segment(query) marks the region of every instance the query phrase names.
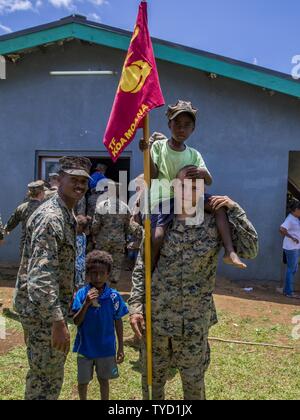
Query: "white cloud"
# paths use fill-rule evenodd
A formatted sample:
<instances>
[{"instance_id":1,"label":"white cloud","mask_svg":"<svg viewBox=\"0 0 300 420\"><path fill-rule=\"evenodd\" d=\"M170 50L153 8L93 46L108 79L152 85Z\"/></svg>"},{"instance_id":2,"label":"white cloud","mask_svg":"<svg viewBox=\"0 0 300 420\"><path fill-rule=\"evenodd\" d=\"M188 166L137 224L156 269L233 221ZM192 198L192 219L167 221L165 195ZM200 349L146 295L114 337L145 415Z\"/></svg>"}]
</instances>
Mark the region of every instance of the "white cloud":
<instances>
[{"instance_id":1,"label":"white cloud","mask_svg":"<svg viewBox=\"0 0 300 420\"><path fill-rule=\"evenodd\" d=\"M5 34L12 33L12 29L11 28L4 25L0 24L0 31L4 32Z\"/></svg>"},{"instance_id":2,"label":"white cloud","mask_svg":"<svg viewBox=\"0 0 300 420\"><path fill-rule=\"evenodd\" d=\"M72 10L76 8L76 7L73 0L49 0L50 4L57 8L65 8L69 10Z\"/></svg>"},{"instance_id":3,"label":"white cloud","mask_svg":"<svg viewBox=\"0 0 300 420\"><path fill-rule=\"evenodd\" d=\"M255 65L258 65L258 59L255 57L253 61L254 66Z\"/></svg>"},{"instance_id":4,"label":"white cloud","mask_svg":"<svg viewBox=\"0 0 300 420\"><path fill-rule=\"evenodd\" d=\"M97 6L100 6L108 4L108 1L106 0L89 0L89 2Z\"/></svg>"},{"instance_id":5,"label":"white cloud","mask_svg":"<svg viewBox=\"0 0 300 420\"><path fill-rule=\"evenodd\" d=\"M89 13L88 16L88 20L90 20L96 22L101 22L101 17L96 13Z\"/></svg>"},{"instance_id":6,"label":"white cloud","mask_svg":"<svg viewBox=\"0 0 300 420\"><path fill-rule=\"evenodd\" d=\"M29 0L0 0L0 12L1 14L6 13L10 13L18 11L23 11L32 10L33 8L32 2Z\"/></svg>"},{"instance_id":7,"label":"white cloud","mask_svg":"<svg viewBox=\"0 0 300 420\"><path fill-rule=\"evenodd\" d=\"M38 8L42 7L43 5L43 4L42 0L37 0L35 4L35 7Z\"/></svg>"}]
</instances>

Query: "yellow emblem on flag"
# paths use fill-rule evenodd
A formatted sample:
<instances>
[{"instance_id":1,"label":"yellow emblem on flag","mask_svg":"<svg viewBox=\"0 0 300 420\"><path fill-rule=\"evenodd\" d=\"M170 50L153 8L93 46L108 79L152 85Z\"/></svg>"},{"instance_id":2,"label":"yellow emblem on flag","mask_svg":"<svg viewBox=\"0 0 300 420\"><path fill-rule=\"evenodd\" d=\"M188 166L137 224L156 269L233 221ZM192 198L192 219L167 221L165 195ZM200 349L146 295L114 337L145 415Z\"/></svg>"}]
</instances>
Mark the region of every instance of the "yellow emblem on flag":
<instances>
[{"instance_id":1,"label":"yellow emblem on flag","mask_svg":"<svg viewBox=\"0 0 300 420\"><path fill-rule=\"evenodd\" d=\"M120 79L119 89L126 93L130 93L134 94L140 91L143 87L146 81L152 70L152 67L146 62L142 60L138 60L134 62L127 66L129 60L133 53L134 52L129 52L126 58L122 73L121 80ZM132 44L139 34L140 29L139 26L136 26L132 37L131 43Z\"/></svg>"},{"instance_id":2,"label":"yellow emblem on flag","mask_svg":"<svg viewBox=\"0 0 300 420\"><path fill-rule=\"evenodd\" d=\"M151 72L152 68L148 63L141 60L135 62L124 68L121 79L120 84L120 88L123 92L127 93L131 93L133 94L139 92L143 87L147 79Z\"/></svg>"}]
</instances>

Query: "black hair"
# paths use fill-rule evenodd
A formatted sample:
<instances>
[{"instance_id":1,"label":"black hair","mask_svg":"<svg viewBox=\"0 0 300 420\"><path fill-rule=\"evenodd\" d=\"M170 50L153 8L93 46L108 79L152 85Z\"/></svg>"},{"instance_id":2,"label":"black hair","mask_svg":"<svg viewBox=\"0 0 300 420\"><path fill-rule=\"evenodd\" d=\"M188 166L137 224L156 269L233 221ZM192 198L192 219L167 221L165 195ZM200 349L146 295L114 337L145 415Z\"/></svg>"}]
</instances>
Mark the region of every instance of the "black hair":
<instances>
[{"instance_id":1,"label":"black hair","mask_svg":"<svg viewBox=\"0 0 300 420\"><path fill-rule=\"evenodd\" d=\"M113 259L111 255L109 253L102 251L98 250L94 250L87 254L86 259L86 271L88 272L92 270L96 265L102 264L106 266L108 270L108 273L110 273L112 268L113 263Z\"/></svg>"},{"instance_id":2,"label":"black hair","mask_svg":"<svg viewBox=\"0 0 300 420\"><path fill-rule=\"evenodd\" d=\"M291 212L295 212L296 210L300 209L300 201L296 200L294 200L290 205L290 210Z\"/></svg>"}]
</instances>

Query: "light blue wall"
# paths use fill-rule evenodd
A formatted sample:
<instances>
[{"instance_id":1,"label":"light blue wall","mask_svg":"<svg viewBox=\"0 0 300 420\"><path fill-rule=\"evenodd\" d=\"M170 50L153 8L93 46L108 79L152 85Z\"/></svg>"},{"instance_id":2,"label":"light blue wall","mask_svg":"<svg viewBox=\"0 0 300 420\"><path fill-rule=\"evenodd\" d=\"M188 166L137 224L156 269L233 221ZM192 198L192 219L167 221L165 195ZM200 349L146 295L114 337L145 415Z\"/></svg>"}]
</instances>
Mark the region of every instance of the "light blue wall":
<instances>
[{"instance_id":1,"label":"light blue wall","mask_svg":"<svg viewBox=\"0 0 300 420\"><path fill-rule=\"evenodd\" d=\"M189 144L201 151L214 179L214 183L209 192L230 195L244 207L260 235L260 254L256 261L249 263L249 270L242 272L220 265L220 273L236 279L254 279L279 281L281 273L281 240L278 234L278 228L284 218L286 197L289 150L300 150L300 101L279 94L272 97L261 89L227 79L209 80L205 74L191 69L163 62L158 62L162 87L167 103L173 103L179 98L190 99L199 110L198 126ZM0 181L1 200L0 208L4 222L23 198L26 185L35 177L35 152L41 150L56 151L98 151L101 156L105 151L101 141L109 115L118 82L119 76L91 77L49 77L49 70L107 69L120 71L125 56L124 52L73 41L61 47L53 46L43 51L39 50L27 55L15 65L8 64L7 80L0 82L0 154L1 158ZM15 232L8 238L5 246L0 249L0 261L14 261L18 259L18 246L19 232ZM151 112L151 130L168 132L163 109ZM128 150L133 155L131 171L134 177L142 172L142 159L135 140Z\"/></svg>"}]
</instances>

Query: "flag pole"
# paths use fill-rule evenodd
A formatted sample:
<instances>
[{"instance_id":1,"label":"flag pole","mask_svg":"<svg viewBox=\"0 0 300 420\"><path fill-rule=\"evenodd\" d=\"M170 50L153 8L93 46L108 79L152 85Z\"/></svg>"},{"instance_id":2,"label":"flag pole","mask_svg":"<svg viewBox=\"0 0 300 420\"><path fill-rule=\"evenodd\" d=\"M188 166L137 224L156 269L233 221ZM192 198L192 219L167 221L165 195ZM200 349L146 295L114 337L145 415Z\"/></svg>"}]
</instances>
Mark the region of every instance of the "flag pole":
<instances>
[{"instance_id":1,"label":"flag pole","mask_svg":"<svg viewBox=\"0 0 300 420\"><path fill-rule=\"evenodd\" d=\"M153 367L152 358L152 305L151 298L152 300L151 285L152 281L151 268L152 264L151 259L151 232L150 209L150 202L149 204L151 182L150 165L150 150L148 147L144 152L144 178L146 185L146 192L148 195L145 199L146 208L145 209L145 283L146 305L146 337L147 359L147 380L149 400L152 400ZM148 113L144 120L143 137L149 144L150 133L149 122L149 115Z\"/></svg>"}]
</instances>

